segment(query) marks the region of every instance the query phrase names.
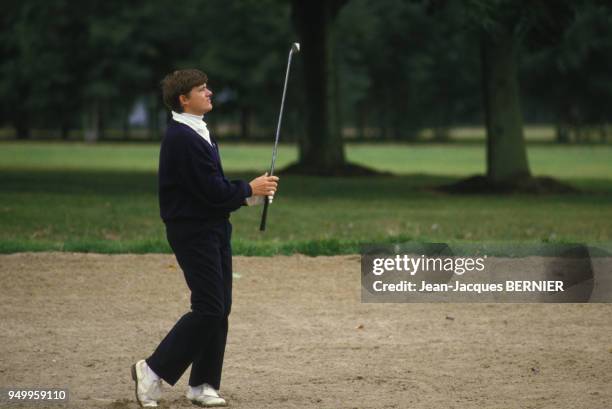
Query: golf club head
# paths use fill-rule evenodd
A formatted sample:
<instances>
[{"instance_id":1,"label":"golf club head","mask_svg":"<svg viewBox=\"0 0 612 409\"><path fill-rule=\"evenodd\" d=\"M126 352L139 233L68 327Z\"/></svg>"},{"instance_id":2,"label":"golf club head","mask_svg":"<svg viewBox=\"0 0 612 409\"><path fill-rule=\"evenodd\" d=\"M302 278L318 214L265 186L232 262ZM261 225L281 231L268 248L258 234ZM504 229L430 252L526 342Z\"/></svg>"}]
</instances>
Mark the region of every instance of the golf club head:
<instances>
[{"instance_id":1,"label":"golf club head","mask_svg":"<svg viewBox=\"0 0 612 409\"><path fill-rule=\"evenodd\" d=\"M299 53L300 51L300 44L298 43L293 43L291 49L292 52L295 53Z\"/></svg>"}]
</instances>

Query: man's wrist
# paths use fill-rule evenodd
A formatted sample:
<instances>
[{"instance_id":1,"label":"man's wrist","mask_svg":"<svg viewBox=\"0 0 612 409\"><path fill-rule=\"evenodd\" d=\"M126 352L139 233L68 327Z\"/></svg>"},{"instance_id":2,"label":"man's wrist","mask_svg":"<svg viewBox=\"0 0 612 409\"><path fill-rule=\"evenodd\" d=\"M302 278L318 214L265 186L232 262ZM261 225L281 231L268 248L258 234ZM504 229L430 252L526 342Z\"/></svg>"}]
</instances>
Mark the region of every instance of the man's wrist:
<instances>
[{"instance_id":1,"label":"man's wrist","mask_svg":"<svg viewBox=\"0 0 612 409\"><path fill-rule=\"evenodd\" d=\"M250 197L245 199L246 202L248 206L252 206L259 205L264 203L264 196L252 196Z\"/></svg>"}]
</instances>

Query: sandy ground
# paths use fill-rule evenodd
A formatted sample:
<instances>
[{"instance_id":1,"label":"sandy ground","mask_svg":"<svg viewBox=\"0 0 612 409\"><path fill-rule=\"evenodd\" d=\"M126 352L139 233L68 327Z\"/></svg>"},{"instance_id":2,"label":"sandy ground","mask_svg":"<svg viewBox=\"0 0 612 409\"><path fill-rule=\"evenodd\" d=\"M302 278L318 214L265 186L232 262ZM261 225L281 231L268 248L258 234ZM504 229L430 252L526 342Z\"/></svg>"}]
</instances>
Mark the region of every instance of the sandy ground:
<instances>
[{"instance_id":1,"label":"sandy ground","mask_svg":"<svg viewBox=\"0 0 612 409\"><path fill-rule=\"evenodd\" d=\"M612 409L612 304L361 304L359 257L353 256L311 258L299 256L264 258L235 257L235 288L222 390L233 408L559 408ZM70 391L70 408L136 408L129 368L135 360L146 357L189 306L188 291L173 255L110 255L51 253L0 255L0 387L67 387ZM187 372L175 387L166 386L162 407L186 408L193 407L184 397Z\"/></svg>"}]
</instances>

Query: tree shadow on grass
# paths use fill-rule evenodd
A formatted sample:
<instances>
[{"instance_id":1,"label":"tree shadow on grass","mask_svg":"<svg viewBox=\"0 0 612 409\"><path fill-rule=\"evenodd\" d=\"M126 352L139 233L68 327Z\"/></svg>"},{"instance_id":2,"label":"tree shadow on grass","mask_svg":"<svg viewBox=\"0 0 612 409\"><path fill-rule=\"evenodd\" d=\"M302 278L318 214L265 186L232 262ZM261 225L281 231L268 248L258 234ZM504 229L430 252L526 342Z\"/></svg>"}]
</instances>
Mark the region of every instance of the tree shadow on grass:
<instances>
[{"instance_id":1,"label":"tree shadow on grass","mask_svg":"<svg viewBox=\"0 0 612 409\"><path fill-rule=\"evenodd\" d=\"M126 195L157 194L157 173L136 171L130 172L96 171L52 170L8 170L1 170L0 175L0 193L46 193L74 195L80 195L84 194L93 195L98 194L102 196L109 195Z\"/></svg>"},{"instance_id":2,"label":"tree shadow on grass","mask_svg":"<svg viewBox=\"0 0 612 409\"><path fill-rule=\"evenodd\" d=\"M498 195L519 193L533 195L537 195L580 194L581 190L569 184L560 181L551 177L522 177L503 182L496 182L483 175L476 175L448 184L437 187L437 190L447 193L458 194L494 194Z\"/></svg>"},{"instance_id":3,"label":"tree shadow on grass","mask_svg":"<svg viewBox=\"0 0 612 409\"><path fill-rule=\"evenodd\" d=\"M439 197L442 201L455 196L440 186L454 186L463 180L457 177L422 174L410 174L406 175L361 177L323 177L288 175L282 176L278 194L291 199L342 199L368 201L404 200L408 201L423 197ZM32 194L43 193L48 194L117 196L136 196L143 195L156 197L157 193L157 172L134 171L130 172L99 171L42 170L1 170L0 175L0 193L6 194L19 193ZM549 195L559 201L591 201L603 204L612 202L612 181L601 179L596 180L580 180L581 189L563 194L550 193ZM258 172L228 173L228 178L249 180L254 177L258 176ZM489 192L486 196L494 196L503 199L506 195L493 195ZM539 195L524 194L526 198ZM478 197L483 192L474 191Z\"/></svg>"},{"instance_id":4,"label":"tree shadow on grass","mask_svg":"<svg viewBox=\"0 0 612 409\"><path fill-rule=\"evenodd\" d=\"M0 171L0 193L48 194L102 196L149 195L158 195L157 176L155 172L74 171L57 170L49 171L34 170L21 171ZM299 198L370 200L384 200L388 199L399 200L409 199L419 192L425 193L433 186L452 182L454 178L428 175L355 177L326 177L286 175L281 177L279 193L286 197ZM258 172L228 173L227 178L249 180L258 176Z\"/></svg>"}]
</instances>

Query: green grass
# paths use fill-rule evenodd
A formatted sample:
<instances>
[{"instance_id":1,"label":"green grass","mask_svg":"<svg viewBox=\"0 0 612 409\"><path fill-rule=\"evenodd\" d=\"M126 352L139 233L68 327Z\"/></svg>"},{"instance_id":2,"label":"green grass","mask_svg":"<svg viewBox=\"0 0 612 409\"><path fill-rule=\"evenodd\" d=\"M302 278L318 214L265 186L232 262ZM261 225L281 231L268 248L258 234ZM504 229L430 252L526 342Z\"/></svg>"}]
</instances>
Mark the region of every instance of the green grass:
<instances>
[{"instance_id":1,"label":"green grass","mask_svg":"<svg viewBox=\"0 0 612 409\"><path fill-rule=\"evenodd\" d=\"M554 176L583 190L581 194L536 196L522 195L495 196L491 195L451 196L435 192L430 188L471 174L484 172L484 148L476 145L352 145L347 148L348 159L376 168L394 172L397 176L382 178L322 178L287 176L282 178L279 193L270 211L268 231L263 234L258 231L261 208L244 208L233 214L235 254L259 255L302 253L311 255L356 253L360 245L368 243L392 243L412 240L443 242L570 242L609 243L612 239L612 146L529 146L529 158L534 174ZM0 147L0 252L55 250L109 252L169 252L158 210L156 187L158 145L118 144L2 143ZM231 177L251 179L268 165L270 146L226 145L221 147L225 168ZM296 148L284 145L279 152L279 166L284 166L296 158Z\"/></svg>"}]
</instances>

